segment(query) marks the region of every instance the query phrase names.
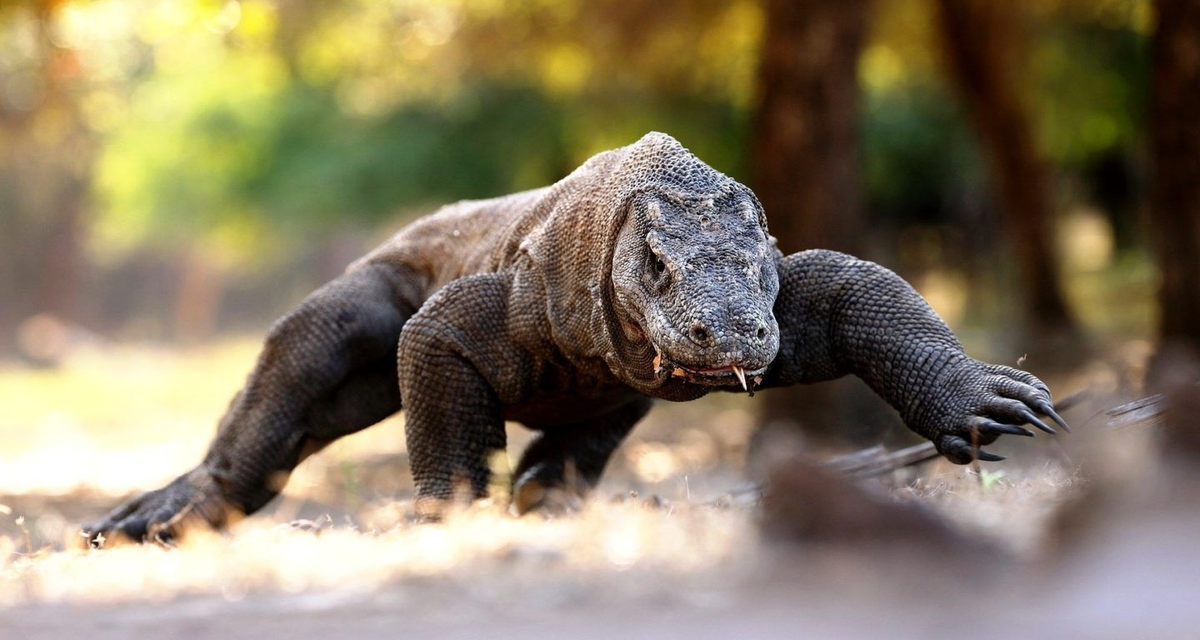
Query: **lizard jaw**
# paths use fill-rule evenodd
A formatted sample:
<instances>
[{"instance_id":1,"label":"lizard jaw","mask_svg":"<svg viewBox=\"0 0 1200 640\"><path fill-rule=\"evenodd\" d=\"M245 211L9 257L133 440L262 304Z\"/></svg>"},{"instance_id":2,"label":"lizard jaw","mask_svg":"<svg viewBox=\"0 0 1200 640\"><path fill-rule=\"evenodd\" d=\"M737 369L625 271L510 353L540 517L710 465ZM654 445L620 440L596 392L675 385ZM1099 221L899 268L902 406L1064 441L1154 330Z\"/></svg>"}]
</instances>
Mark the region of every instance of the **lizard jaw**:
<instances>
[{"instance_id":1,"label":"lizard jaw","mask_svg":"<svg viewBox=\"0 0 1200 640\"><path fill-rule=\"evenodd\" d=\"M728 386L736 380L744 390L753 395L753 388L760 384L767 367L748 371L738 363L716 368L704 368L688 367L668 361L659 349L655 347L656 354L653 363L655 376L661 379L674 378L682 378L690 382L712 386Z\"/></svg>"}]
</instances>

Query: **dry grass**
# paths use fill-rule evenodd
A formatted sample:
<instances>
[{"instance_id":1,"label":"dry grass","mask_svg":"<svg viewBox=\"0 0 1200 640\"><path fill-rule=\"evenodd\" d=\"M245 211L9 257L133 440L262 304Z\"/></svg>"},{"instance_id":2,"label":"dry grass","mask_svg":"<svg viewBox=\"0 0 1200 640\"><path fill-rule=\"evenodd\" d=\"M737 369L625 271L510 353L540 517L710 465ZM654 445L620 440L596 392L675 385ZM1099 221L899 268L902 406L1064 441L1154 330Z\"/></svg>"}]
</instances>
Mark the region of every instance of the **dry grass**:
<instances>
[{"instance_id":1,"label":"dry grass","mask_svg":"<svg viewBox=\"0 0 1200 640\"><path fill-rule=\"evenodd\" d=\"M0 538L0 554L9 558L0 568L0 602L112 602L166 599L181 595L217 595L234 601L261 591L291 593L334 590L373 591L386 585L434 578L452 583L469 583L498 597L505 593L499 586L517 581L525 584L521 598L529 597L532 590L544 604L565 583L608 575L600 582L612 584L612 578L635 568L639 574L686 574L692 579L708 570L745 560L754 548L755 532L747 513L707 509L667 514L636 505L597 504L572 518L546 521L535 518L516 519L484 507L465 511L438 525L402 525L380 532L362 531L339 524L317 533L260 520L247 523L229 535L193 535L177 551L150 546L124 546L99 552L76 550L54 551L28 556L13 553L18 540Z\"/></svg>"},{"instance_id":2,"label":"dry grass","mask_svg":"<svg viewBox=\"0 0 1200 640\"><path fill-rule=\"evenodd\" d=\"M12 365L0 369L0 405L10 409L0 420L0 521L0 604L140 602L203 595L234 601L272 593L363 593L382 589L449 590L467 598L515 607L662 597L704 600L715 590L736 588L770 556L759 536L755 504L710 507L712 499L746 481L740 470L754 422L741 396L660 408L619 453L604 484L581 513L560 519L514 518L495 505L476 505L437 525L414 525L401 422L399 418L340 442L299 469L279 503L225 535L193 534L176 550L128 546L96 552L77 547L77 523L102 513L128 492L158 486L197 462L229 397L249 369L256 349L253 342L236 341L193 350L109 349L82 352L55 371L32 371ZM1033 467L1009 465L980 478L963 468L937 464L884 481L898 501L919 501L943 513L967 531L986 536L1024 557L1037 555L1051 514L1072 488L1072 476L1024 445ZM517 450L530 436L514 427L510 439ZM287 525L297 518L309 520L310 532Z\"/></svg>"}]
</instances>

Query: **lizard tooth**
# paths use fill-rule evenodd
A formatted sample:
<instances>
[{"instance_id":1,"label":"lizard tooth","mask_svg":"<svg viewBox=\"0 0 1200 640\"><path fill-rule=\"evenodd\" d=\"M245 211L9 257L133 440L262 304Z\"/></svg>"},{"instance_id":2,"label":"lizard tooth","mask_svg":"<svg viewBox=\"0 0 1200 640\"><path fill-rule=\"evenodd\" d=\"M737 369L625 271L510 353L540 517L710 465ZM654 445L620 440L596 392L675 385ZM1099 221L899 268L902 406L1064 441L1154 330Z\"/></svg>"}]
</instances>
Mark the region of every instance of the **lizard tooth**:
<instances>
[{"instance_id":1,"label":"lizard tooth","mask_svg":"<svg viewBox=\"0 0 1200 640\"><path fill-rule=\"evenodd\" d=\"M742 386L744 390L749 391L744 371L741 367L736 365L732 365L731 368L737 377Z\"/></svg>"}]
</instances>

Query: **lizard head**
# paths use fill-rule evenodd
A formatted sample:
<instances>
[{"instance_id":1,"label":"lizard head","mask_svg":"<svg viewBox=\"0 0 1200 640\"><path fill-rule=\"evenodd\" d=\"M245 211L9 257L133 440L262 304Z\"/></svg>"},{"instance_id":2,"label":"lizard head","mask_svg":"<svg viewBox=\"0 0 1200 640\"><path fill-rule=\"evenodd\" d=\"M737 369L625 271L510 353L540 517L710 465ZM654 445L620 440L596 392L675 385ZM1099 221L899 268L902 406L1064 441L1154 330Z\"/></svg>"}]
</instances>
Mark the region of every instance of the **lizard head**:
<instances>
[{"instance_id":1,"label":"lizard head","mask_svg":"<svg viewBox=\"0 0 1200 640\"><path fill-rule=\"evenodd\" d=\"M634 359L649 371L637 371L637 377L655 386L686 384L709 386L752 386L778 353L780 332L772 309L779 290L775 245L767 232L763 209L749 189L731 180L714 195L694 195L671 189L647 189L632 196L615 244L612 265L613 291L626 338L631 346L636 345L643 357Z\"/></svg>"}]
</instances>

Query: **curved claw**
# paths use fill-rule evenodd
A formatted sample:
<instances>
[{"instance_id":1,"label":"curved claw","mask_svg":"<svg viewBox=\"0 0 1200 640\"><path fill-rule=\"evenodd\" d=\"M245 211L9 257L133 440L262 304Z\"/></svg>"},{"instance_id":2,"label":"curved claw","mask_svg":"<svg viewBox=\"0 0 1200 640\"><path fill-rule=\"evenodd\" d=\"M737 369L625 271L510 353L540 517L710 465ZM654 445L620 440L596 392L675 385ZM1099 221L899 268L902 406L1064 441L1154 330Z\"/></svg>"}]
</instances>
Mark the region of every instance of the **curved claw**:
<instances>
[{"instance_id":1,"label":"curved claw","mask_svg":"<svg viewBox=\"0 0 1200 640\"><path fill-rule=\"evenodd\" d=\"M1004 424L988 420L981 424L979 428L981 432L988 432L1000 435L1013 435L1029 437L1033 437L1035 433L1028 429L1015 425Z\"/></svg>"},{"instance_id":2,"label":"curved claw","mask_svg":"<svg viewBox=\"0 0 1200 640\"><path fill-rule=\"evenodd\" d=\"M1004 460L1005 456L995 454L973 446L961 437L955 436L945 436L939 443L939 451L952 462L959 464L967 464L976 459L983 461L992 462Z\"/></svg>"},{"instance_id":3,"label":"curved claw","mask_svg":"<svg viewBox=\"0 0 1200 640\"><path fill-rule=\"evenodd\" d=\"M1052 435L1056 434L1056 431L1028 410L1023 410L1019 412L1022 419L1023 419L1028 423L1047 433Z\"/></svg>"},{"instance_id":4,"label":"curved claw","mask_svg":"<svg viewBox=\"0 0 1200 640\"><path fill-rule=\"evenodd\" d=\"M1005 460L1007 458L1002 455L989 452L982 449L978 449L975 456L978 460L992 462Z\"/></svg>"},{"instance_id":5,"label":"curved claw","mask_svg":"<svg viewBox=\"0 0 1200 640\"><path fill-rule=\"evenodd\" d=\"M1062 417L1058 414L1050 403L1044 401L1037 404L1037 408L1039 412L1049 417L1066 432L1071 432L1071 429Z\"/></svg>"}]
</instances>

